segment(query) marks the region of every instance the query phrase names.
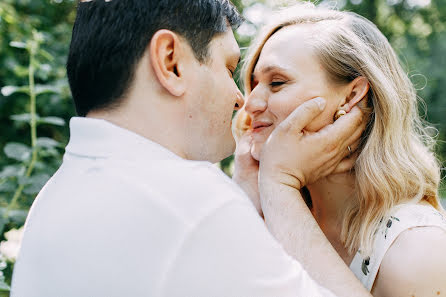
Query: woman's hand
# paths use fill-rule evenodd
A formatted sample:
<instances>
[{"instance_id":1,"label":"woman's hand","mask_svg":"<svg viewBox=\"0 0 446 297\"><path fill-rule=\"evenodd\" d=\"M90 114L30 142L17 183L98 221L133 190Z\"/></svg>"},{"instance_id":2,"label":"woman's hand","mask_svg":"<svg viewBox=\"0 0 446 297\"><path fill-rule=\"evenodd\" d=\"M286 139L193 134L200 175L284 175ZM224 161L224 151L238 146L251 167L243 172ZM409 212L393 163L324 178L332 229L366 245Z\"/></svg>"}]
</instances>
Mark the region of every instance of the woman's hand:
<instances>
[{"instance_id":1,"label":"woman's hand","mask_svg":"<svg viewBox=\"0 0 446 297\"><path fill-rule=\"evenodd\" d=\"M346 171L352 168L357 155L350 156L351 152L357 149L360 137L365 129L365 123L363 123L363 114L356 106L346 115L342 117L333 124L327 126L317 132L311 133L303 130L309 123L322 112L325 107L325 100L321 98L316 98L302 104L294 111L275 129L263 146L260 162L260 180L261 184L268 181L272 181L298 189L332 173Z\"/></svg>"},{"instance_id":2,"label":"woman's hand","mask_svg":"<svg viewBox=\"0 0 446 297\"><path fill-rule=\"evenodd\" d=\"M251 155L252 137L251 131L247 131L240 138L237 143L235 154L235 166L234 170L233 179L245 192L251 200L259 214L263 217L263 213L261 209L260 203L260 199L258 187L258 179L259 163L257 160L253 159Z\"/></svg>"},{"instance_id":3,"label":"woman's hand","mask_svg":"<svg viewBox=\"0 0 446 297\"><path fill-rule=\"evenodd\" d=\"M315 117L321 113L325 105L324 100L313 99L302 104L284 121L275 129L263 146L260 158L259 186L262 209L267 227L272 234L289 254L299 261L308 273L319 283L330 289L339 296L370 296L336 252L321 230L301 196L300 188L337 170L343 159L350 154L347 146L354 150L353 144L357 142L364 129L362 122L362 114L359 110L353 110L334 123L314 133L308 133L303 130Z\"/></svg>"}]
</instances>

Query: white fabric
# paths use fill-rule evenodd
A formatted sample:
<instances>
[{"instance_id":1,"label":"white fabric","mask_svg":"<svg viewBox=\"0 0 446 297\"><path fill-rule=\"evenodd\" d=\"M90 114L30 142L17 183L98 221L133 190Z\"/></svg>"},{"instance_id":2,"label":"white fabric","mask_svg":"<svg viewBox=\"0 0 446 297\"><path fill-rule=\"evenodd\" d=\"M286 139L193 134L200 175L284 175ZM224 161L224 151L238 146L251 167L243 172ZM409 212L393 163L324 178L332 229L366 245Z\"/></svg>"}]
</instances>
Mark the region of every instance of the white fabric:
<instances>
[{"instance_id":1,"label":"white fabric","mask_svg":"<svg viewBox=\"0 0 446 297\"><path fill-rule=\"evenodd\" d=\"M375 243L367 265L363 256L358 251L351 264L350 268L356 276L367 289L371 291L380 267L382 261L387 251L395 240L402 232L412 228L419 227L434 226L442 228L446 231L446 218L438 211L431 206L415 204L404 204L399 206L393 211L392 215L382 221L380 227L375 236Z\"/></svg>"},{"instance_id":2,"label":"white fabric","mask_svg":"<svg viewBox=\"0 0 446 297\"><path fill-rule=\"evenodd\" d=\"M217 168L210 163L184 160L157 144L105 121L74 117L70 123L71 135L62 166L42 190L33 205L26 223L24 237L13 277L11 297L74 297L153 296L218 297L303 296L307 297L334 296L327 290L320 287L308 276L299 263L290 258L272 237L245 194Z\"/></svg>"}]
</instances>

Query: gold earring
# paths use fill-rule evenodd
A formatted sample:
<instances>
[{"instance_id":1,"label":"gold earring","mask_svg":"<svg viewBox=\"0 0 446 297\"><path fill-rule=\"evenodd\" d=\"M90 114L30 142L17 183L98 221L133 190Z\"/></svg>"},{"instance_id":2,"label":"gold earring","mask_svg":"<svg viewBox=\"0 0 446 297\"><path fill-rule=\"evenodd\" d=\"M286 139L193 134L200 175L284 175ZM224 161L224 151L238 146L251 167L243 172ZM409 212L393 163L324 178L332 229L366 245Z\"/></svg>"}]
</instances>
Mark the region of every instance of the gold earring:
<instances>
[{"instance_id":1,"label":"gold earring","mask_svg":"<svg viewBox=\"0 0 446 297\"><path fill-rule=\"evenodd\" d=\"M338 110L335 114L334 117L334 121L338 120L339 118L345 115L346 115L346 111L342 110Z\"/></svg>"}]
</instances>

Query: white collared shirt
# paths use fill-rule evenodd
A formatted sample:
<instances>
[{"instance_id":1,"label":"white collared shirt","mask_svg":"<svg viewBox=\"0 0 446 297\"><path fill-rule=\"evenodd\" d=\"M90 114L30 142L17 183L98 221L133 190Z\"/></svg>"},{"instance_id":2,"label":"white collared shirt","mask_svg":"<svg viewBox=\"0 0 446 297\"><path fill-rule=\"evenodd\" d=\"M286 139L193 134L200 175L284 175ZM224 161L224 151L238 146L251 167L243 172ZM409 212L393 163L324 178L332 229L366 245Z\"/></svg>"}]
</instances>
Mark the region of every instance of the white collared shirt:
<instances>
[{"instance_id":1,"label":"white collared shirt","mask_svg":"<svg viewBox=\"0 0 446 297\"><path fill-rule=\"evenodd\" d=\"M22 245L14 271L11 297L104 297L145 296L224 297L299 296L312 297L333 295L316 284L296 261L289 257L270 234L248 198L236 184L210 163L184 160L158 144L103 120L74 117L70 122L71 136L62 165L36 198L27 220Z\"/></svg>"}]
</instances>

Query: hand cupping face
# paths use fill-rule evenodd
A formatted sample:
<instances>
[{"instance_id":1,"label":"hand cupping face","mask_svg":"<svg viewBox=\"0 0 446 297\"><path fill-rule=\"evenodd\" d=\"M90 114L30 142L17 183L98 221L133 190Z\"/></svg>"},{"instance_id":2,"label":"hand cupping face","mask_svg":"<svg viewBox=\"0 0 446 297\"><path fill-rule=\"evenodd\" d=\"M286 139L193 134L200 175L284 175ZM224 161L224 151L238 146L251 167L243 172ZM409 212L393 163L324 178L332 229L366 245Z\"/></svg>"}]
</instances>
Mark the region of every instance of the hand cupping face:
<instances>
[{"instance_id":1,"label":"hand cupping face","mask_svg":"<svg viewBox=\"0 0 446 297\"><path fill-rule=\"evenodd\" d=\"M248 131L252 134L251 154L254 159L262 161L261 167L271 171L268 175L279 171L283 182L298 188L334 172L350 171L357 156L352 154L359 145L359 138L364 128L357 119L362 117L355 110L351 116L330 128L334 121L353 111L353 107L365 96L368 90L368 82L360 77L348 83L341 84L333 82L317 57L314 48L306 41L313 32L312 27L295 25L283 28L272 35L265 43L259 54L258 61L253 65L249 91L247 95L244 111L251 120ZM316 99L313 103L309 102L316 97L324 98L324 109L320 110ZM294 39L304 41L292 43L288 41ZM342 159L348 156L352 157L340 163Z\"/></svg>"}]
</instances>

